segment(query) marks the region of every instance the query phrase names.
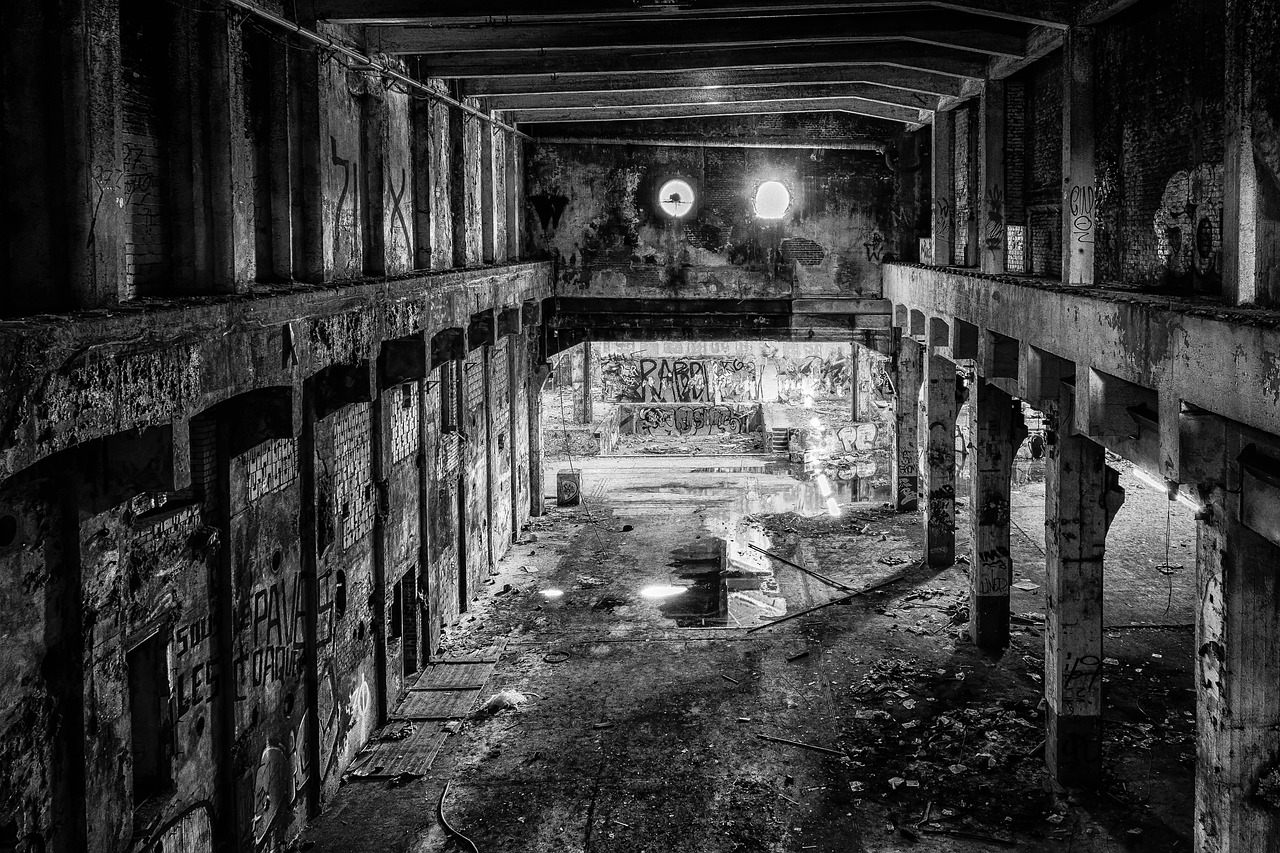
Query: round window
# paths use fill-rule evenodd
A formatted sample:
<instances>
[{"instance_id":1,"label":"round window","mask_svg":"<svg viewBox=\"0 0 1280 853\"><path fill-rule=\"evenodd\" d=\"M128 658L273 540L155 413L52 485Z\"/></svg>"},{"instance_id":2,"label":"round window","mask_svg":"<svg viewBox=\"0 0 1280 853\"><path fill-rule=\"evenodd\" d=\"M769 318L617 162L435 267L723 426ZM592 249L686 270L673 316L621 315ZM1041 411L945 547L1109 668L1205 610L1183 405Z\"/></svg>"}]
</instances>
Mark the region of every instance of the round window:
<instances>
[{"instance_id":1,"label":"round window","mask_svg":"<svg viewBox=\"0 0 1280 853\"><path fill-rule=\"evenodd\" d=\"M780 219L785 215L791 204L791 197L789 191L782 183L775 181L768 181L761 184L757 189L754 202L755 211L758 218L765 219Z\"/></svg>"},{"instance_id":2,"label":"round window","mask_svg":"<svg viewBox=\"0 0 1280 853\"><path fill-rule=\"evenodd\" d=\"M673 218L684 218L692 211L695 198L693 188L687 181L680 179L672 179L663 183L658 193L658 206L667 215Z\"/></svg>"}]
</instances>

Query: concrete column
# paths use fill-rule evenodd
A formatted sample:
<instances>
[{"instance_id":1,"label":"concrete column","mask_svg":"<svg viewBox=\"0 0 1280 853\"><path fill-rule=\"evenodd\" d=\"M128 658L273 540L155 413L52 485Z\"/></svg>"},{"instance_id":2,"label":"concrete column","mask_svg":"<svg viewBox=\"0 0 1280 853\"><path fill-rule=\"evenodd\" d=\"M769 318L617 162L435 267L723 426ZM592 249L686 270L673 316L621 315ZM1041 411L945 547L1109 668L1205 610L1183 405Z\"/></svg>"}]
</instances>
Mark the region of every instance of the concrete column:
<instances>
[{"instance_id":1,"label":"concrete column","mask_svg":"<svg viewBox=\"0 0 1280 853\"><path fill-rule=\"evenodd\" d=\"M1117 473L1105 465L1105 449L1082 435L1067 435L1070 418L1059 410L1057 439L1049 445L1046 470L1046 619L1045 686L1047 704L1046 761L1051 774L1061 785L1095 784L1101 773L1103 558L1107 530L1124 497L1117 484Z\"/></svg>"},{"instance_id":2,"label":"concrete column","mask_svg":"<svg viewBox=\"0 0 1280 853\"><path fill-rule=\"evenodd\" d=\"M900 512L913 512L919 509L920 487L919 464L919 397L923 377L922 346L899 329L894 330L895 437L895 444L892 462L892 478L895 490L895 508Z\"/></svg>"},{"instance_id":3,"label":"concrete column","mask_svg":"<svg viewBox=\"0 0 1280 853\"><path fill-rule=\"evenodd\" d=\"M61 293L41 301L41 308L57 310L98 307L119 302L125 290L124 206L128 194L121 157L121 137L119 27L120 14L118 0L75 0L61 5L63 17L59 22L51 14L47 25L60 36L64 60L61 70L65 148L60 152L65 163L66 199L65 243L60 252L56 235L48 240L53 261L65 250L69 291L65 299ZM11 167L18 164L30 165L35 152L9 151L6 156ZM24 303L31 297L7 292L6 297ZM29 43L38 44L43 34L32 33ZM40 269L32 270L31 281L40 280ZM30 181L26 187L35 192L40 185ZM59 69L51 66L47 72L56 78ZM21 110L30 109L31 103L19 101ZM27 117L15 113L11 117L15 122ZM57 145L48 145L47 151L57 150Z\"/></svg>"},{"instance_id":4,"label":"concrete column","mask_svg":"<svg viewBox=\"0 0 1280 853\"><path fill-rule=\"evenodd\" d=\"M859 422L859 349L857 343L852 343L850 351L850 394L851 412L850 417L853 422ZM720 402L717 396L716 402Z\"/></svg>"},{"instance_id":5,"label":"concrete column","mask_svg":"<svg viewBox=\"0 0 1280 853\"><path fill-rule=\"evenodd\" d=\"M1234 487L1228 492L1217 486L1208 495L1206 517L1198 522L1197 565L1198 612L1196 642L1197 742L1195 850L1204 853L1277 853L1280 849L1280 814L1273 786L1280 776L1280 659L1274 641L1280 633L1280 588L1275 567L1280 564L1280 547L1241 523L1242 495L1234 485L1242 482L1238 474L1227 478ZM1257 490L1244 483L1244 500ZM1233 460L1239 449L1237 445L1226 455Z\"/></svg>"},{"instance_id":6,"label":"concrete column","mask_svg":"<svg viewBox=\"0 0 1280 853\"><path fill-rule=\"evenodd\" d=\"M490 125L482 122L479 127L480 154L479 158L480 170L481 253L481 261L486 264L494 263L496 257L495 237L496 227L494 156L495 147L494 143L495 129Z\"/></svg>"},{"instance_id":7,"label":"concrete column","mask_svg":"<svg viewBox=\"0 0 1280 853\"><path fill-rule=\"evenodd\" d=\"M954 196L953 154L954 115L951 111L935 111L932 129L932 244L933 256L931 260L921 258L922 262L930 262L936 265L949 265L953 262Z\"/></svg>"},{"instance_id":8,"label":"concrete column","mask_svg":"<svg viewBox=\"0 0 1280 853\"><path fill-rule=\"evenodd\" d=\"M527 390L529 397L528 414L531 517L539 517L545 513L543 468L542 403L542 391L551 373L550 364L536 364L530 372Z\"/></svg>"},{"instance_id":9,"label":"concrete column","mask_svg":"<svg viewBox=\"0 0 1280 853\"><path fill-rule=\"evenodd\" d=\"M1027 432L1022 420L1020 404L1005 392L979 379L970 402L970 433L974 445L969 502L972 546L970 595L970 636L979 647L990 651L1006 647L1009 642L1009 590L1011 581L1010 514L1011 483L1014 457Z\"/></svg>"},{"instance_id":10,"label":"concrete column","mask_svg":"<svg viewBox=\"0 0 1280 853\"><path fill-rule=\"evenodd\" d=\"M978 155L980 203L979 208L979 262L982 273L1004 274L1006 266L1006 197L1005 173L1005 81L988 79L985 84L981 99L979 122L979 148Z\"/></svg>"},{"instance_id":11,"label":"concrete column","mask_svg":"<svg viewBox=\"0 0 1280 853\"><path fill-rule=\"evenodd\" d=\"M1096 225L1096 182L1094 118L1094 56L1092 31L1085 28L1072 28L1067 31L1063 48L1063 198L1062 203L1063 255L1062 270L1064 282L1075 285L1092 285L1094 281L1094 252Z\"/></svg>"},{"instance_id":12,"label":"concrete column","mask_svg":"<svg viewBox=\"0 0 1280 853\"><path fill-rule=\"evenodd\" d=\"M245 104L243 71L240 59L243 51L240 18L223 9L206 18L210 33L212 61L209 92L210 173L211 177L210 200L213 215L208 220L213 266L211 286L218 292L246 291L254 275L255 236L252 214L254 199L249 174L250 150L245 138Z\"/></svg>"},{"instance_id":13,"label":"concrete column","mask_svg":"<svg viewBox=\"0 0 1280 853\"><path fill-rule=\"evenodd\" d=\"M582 363L581 379L582 385L582 393L580 414L581 424L591 424L593 420L593 413L591 389L592 378L591 373L591 344L588 339L582 343L581 357Z\"/></svg>"},{"instance_id":14,"label":"concrete column","mask_svg":"<svg viewBox=\"0 0 1280 853\"><path fill-rule=\"evenodd\" d=\"M958 411L956 392L956 365L950 360L931 351L924 358L924 392L921 412L922 424L927 431L924 459L921 469L924 478L923 489L925 495L924 516L926 527L926 550L928 565L935 567L948 567L955 563L955 430Z\"/></svg>"}]
</instances>

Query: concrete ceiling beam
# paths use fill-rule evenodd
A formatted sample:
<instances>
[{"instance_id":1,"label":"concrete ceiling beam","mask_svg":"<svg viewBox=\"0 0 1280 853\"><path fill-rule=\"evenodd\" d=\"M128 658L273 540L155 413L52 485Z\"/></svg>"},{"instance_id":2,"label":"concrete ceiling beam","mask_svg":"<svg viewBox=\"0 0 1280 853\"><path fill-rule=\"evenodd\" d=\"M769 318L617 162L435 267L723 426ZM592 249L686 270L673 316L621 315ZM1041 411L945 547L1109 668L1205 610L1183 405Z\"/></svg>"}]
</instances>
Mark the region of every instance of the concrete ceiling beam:
<instances>
[{"instance_id":1,"label":"concrete ceiling beam","mask_svg":"<svg viewBox=\"0 0 1280 853\"><path fill-rule=\"evenodd\" d=\"M423 0L313 0L310 11L316 18L351 24L404 23L485 23L498 19L514 22L560 22L577 24L583 20L657 20L671 22L691 18L728 17L755 14L792 14L913 9L923 11L956 11L1003 20L1063 28L1071 22L1070 0L799 0L783 7L774 0L701 0L694 6L683 8L657 2L642 6L631 0L543 0L535 5L523 0L433 0L429 5Z\"/></svg>"},{"instance_id":2,"label":"concrete ceiling beam","mask_svg":"<svg viewBox=\"0 0 1280 853\"><path fill-rule=\"evenodd\" d=\"M875 12L849 15L766 16L712 20L692 19L674 26L668 21L614 23L582 22L572 25L494 21L485 25L369 26L366 33L371 46L387 54L495 52L540 53L545 51L604 52L641 49L759 47L782 45L802 46L869 43L891 40L902 40L976 52L994 56L1018 57L1024 54L1027 29L1024 24L979 19L956 12L937 12L932 14Z\"/></svg>"},{"instance_id":3,"label":"concrete ceiling beam","mask_svg":"<svg viewBox=\"0 0 1280 853\"><path fill-rule=\"evenodd\" d=\"M629 73L699 72L711 69L758 70L770 68L803 68L820 76L822 66L886 65L960 78L981 78L985 74L989 57L983 54L928 45L901 42L854 45L833 45L646 51L519 53L509 51L448 53L415 56L411 65L420 77L457 78L505 77L554 74L567 76L584 74Z\"/></svg>"},{"instance_id":4,"label":"concrete ceiling beam","mask_svg":"<svg viewBox=\"0 0 1280 853\"><path fill-rule=\"evenodd\" d=\"M563 109L736 103L750 101L806 101L836 98L854 98L888 105L930 110L936 109L939 100L938 96L868 84L830 84L810 86L742 87L704 87L683 89L487 96L483 100L491 110Z\"/></svg>"},{"instance_id":5,"label":"concrete ceiling beam","mask_svg":"<svg viewBox=\"0 0 1280 853\"><path fill-rule=\"evenodd\" d=\"M827 98L807 101L747 101L736 103L557 109L532 109L511 111L510 116L515 122L530 123L602 121L684 118L712 116L837 111L910 124L929 121L930 111L882 104L855 98Z\"/></svg>"},{"instance_id":6,"label":"concrete ceiling beam","mask_svg":"<svg viewBox=\"0 0 1280 853\"><path fill-rule=\"evenodd\" d=\"M883 65L854 65L849 67L825 66L816 68L780 67L761 69L710 69L682 72L636 74L620 73L603 73L566 76L552 74L508 77L491 77L464 81L462 88L465 95L478 96L606 92L618 91L653 92L671 89L693 89L715 86L744 88L852 84L877 85L900 90L952 98L961 94L962 79L926 71Z\"/></svg>"}]
</instances>

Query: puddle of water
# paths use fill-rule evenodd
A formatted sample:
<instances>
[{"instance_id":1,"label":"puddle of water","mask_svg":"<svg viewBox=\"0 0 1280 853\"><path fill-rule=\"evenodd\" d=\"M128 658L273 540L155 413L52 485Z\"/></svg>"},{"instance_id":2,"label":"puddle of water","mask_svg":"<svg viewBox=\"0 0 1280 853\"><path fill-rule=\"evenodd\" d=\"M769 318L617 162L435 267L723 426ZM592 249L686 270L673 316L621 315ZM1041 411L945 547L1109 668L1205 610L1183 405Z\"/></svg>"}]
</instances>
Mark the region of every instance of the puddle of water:
<instances>
[{"instance_id":1,"label":"puddle of water","mask_svg":"<svg viewBox=\"0 0 1280 853\"><path fill-rule=\"evenodd\" d=\"M672 587L679 586L684 590L664 601L658 609L680 627L693 628L722 627L752 627L772 621L786 614L786 601L780 592L776 576L768 559L749 548L749 543L767 547L770 541L763 532L751 527L736 525L731 536L718 536L676 549L673 555L680 570Z\"/></svg>"}]
</instances>

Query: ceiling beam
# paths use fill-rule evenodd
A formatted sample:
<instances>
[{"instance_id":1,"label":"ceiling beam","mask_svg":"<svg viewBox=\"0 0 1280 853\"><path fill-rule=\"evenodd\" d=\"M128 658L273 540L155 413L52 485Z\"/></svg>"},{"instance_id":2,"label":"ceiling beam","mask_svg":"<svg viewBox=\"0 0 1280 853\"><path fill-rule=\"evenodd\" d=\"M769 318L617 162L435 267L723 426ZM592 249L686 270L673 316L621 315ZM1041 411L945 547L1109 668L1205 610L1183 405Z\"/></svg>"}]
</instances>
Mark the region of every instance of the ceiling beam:
<instances>
[{"instance_id":1,"label":"ceiling beam","mask_svg":"<svg viewBox=\"0 0 1280 853\"><path fill-rule=\"evenodd\" d=\"M709 69L700 71L638 74L616 73L583 74L570 76L544 75L480 78L463 82L464 93L471 96L598 92L623 90L634 91L660 91L666 89L688 89L709 86L758 87L800 86L842 84L871 84L939 96L957 96L961 93L962 80L955 77L885 65L856 65L847 67L825 66L817 68L779 67L760 69Z\"/></svg>"},{"instance_id":2,"label":"ceiling beam","mask_svg":"<svg viewBox=\"0 0 1280 853\"><path fill-rule=\"evenodd\" d=\"M418 74L441 78L515 76L546 74L572 75L605 72L642 73L723 69L757 70L777 66L801 67L867 65L890 65L956 77L983 77L989 59L985 55L926 45L903 43L882 43L852 46L822 45L811 47L741 48L706 50L691 49L637 52L604 52L529 54L506 51L419 55L414 66Z\"/></svg>"},{"instance_id":3,"label":"ceiling beam","mask_svg":"<svg viewBox=\"0 0 1280 853\"><path fill-rule=\"evenodd\" d=\"M829 98L807 101L747 101L729 104L707 104L624 106L593 108L547 109L526 109L509 111L511 121L522 123L572 122L686 118L714 116L838 111L910 124L917 124L931 119L930 111L883 104L856 98Z\"/></svg>"},{"instance_id":4,"label":"ceiling beam","mask_svg":"<svg viewBox=\"0 0 1280 853\"><path fill-rule=\"evenodd\" d=\"M576 24L584 20L656 20L675 21L687 18L730 17L757 13L782 14L916 9L926 12L937 10L957 11L1028 24L1065 28L1071 21L1070 0L796 0L783 5L774 0L700 0L694 5L684 8L655 2L643 6L632 0L540 0L536 4L523 0L311 0L310 13L313 17L351 24L386 24L487 23L496 18L514 22L560 22Z\"/></svg>"},{"instance_id":5,"label":"ceiling beam","mask_svg":"<svg viewBox=\"0 0 1280 853\"><path fill-rule=\"evenodd\" d=\"M488 96L482 99L490 109L505 110L701 104L731 103L749 101L798 101L835 98L855 98L908 108L935 110L940 97L881 86L855 83L805 86L711 87L659 90L629 90L579 93L549 93L497 96Z\"/></svg>"},{"instance_id":6,"label":"ceiling beam","mask_svg":"<svg viewBox=\"0 0 1280 853\"><path fill-rule=\"evenodd\" d=\"M650 49L767 47L776 45L809 46L905 41L1007 57L1023 56L1027 29L1024 25L978 19L961 13L937 12L932 14L880 12L855 15L821 15L741 18L647 23L581 22L575 25L494 23L485 25L415 27L411 26L370 26L366 32L371 48L387 54L480 53L508 52L543 55L546 51L601 52Z\"/></svg>"}]
</instances>

